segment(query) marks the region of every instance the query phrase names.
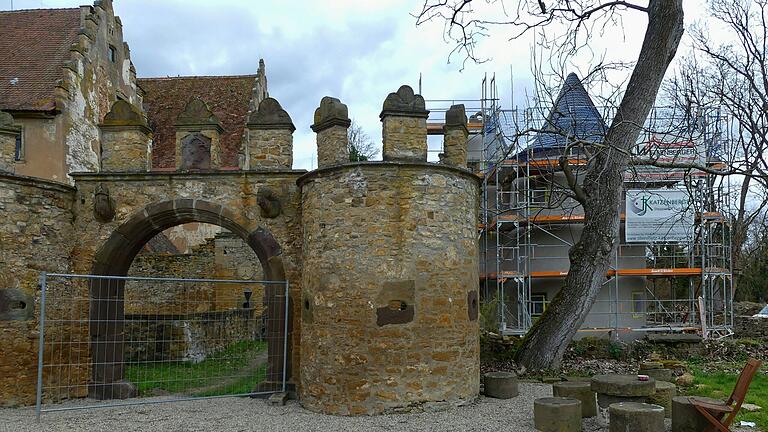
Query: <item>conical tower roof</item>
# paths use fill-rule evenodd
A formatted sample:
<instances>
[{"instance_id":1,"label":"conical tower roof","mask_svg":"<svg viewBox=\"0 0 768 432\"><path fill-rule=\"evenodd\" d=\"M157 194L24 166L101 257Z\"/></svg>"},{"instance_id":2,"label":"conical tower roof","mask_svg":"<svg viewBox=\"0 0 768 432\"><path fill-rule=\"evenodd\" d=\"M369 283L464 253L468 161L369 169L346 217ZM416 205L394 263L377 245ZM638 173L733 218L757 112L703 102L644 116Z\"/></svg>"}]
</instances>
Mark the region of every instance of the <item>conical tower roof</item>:
<instances>
[{"instance_id":1,"label":"conical tower roof","mask_svg":"<svg viewBox=\"0 0 768 432\"><path fill-rule=\"evenodd\" d=\"M606 132L606 125L578 76L574 73L570 73L567 78L545 122L540 128L543 132L537 134L528 150L533 152L532 157L534 158L559 155L569 142L573 138L589 142L601 142Z\"/></svg>"}]
</instances>

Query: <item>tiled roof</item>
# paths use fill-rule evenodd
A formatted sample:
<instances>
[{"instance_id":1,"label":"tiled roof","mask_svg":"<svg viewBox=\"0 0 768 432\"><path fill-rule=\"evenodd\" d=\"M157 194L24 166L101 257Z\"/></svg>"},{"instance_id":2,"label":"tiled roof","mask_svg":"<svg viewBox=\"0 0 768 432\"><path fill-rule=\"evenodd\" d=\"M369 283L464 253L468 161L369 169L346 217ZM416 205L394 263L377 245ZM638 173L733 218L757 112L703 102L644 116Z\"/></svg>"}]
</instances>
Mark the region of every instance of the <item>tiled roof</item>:
<instances>
[{"instance_id":1,"label":"tiled roof","mask_svg":"<svg viewBox=\"0 0 768 432\"><path fill-rule=\"evenodd\" d=\"M63 77L62 65L69 57L69 48L77 39L77 34L80 29L80 9L45 9L10 11L0 11L0 110L23 110L48 111L54 108L54 92L56 81Z\"/></svg>"},{"instance_id":2,"label":"tiled roof","mask_svg":"<svg viewBox=\"0 0 768 432\"><path fill-rule=\"evenodd\" d=\"M563 86L545 123L541 126L542 130L552 131L551 133L543 132L538 133L532 146L534 157L553 151L560 152L568 143L570 137L589 142L598 142L602 140L606 131L606 126L604 121L578 77L575 73L569 73Z\"/></svg>"},{"instance_id":3,"label":"tiled roof","mask_svg":"<svg viewBox=\"0 0 768 432\"><path fill-rule=\"evenodd\" d=\"M145 93L143 101L148 117L149 124L153 131L153 169L162 168L173 168L175 164L175 123L178 116L190 99L197 96L204 101L219 120L224 130L221 135L222 161L224 167L238 167L238 154L241 144L256 75L243 75L241 76L210 76L154 78L142 78L137 81Z\"/></svg>"}]
</instances>

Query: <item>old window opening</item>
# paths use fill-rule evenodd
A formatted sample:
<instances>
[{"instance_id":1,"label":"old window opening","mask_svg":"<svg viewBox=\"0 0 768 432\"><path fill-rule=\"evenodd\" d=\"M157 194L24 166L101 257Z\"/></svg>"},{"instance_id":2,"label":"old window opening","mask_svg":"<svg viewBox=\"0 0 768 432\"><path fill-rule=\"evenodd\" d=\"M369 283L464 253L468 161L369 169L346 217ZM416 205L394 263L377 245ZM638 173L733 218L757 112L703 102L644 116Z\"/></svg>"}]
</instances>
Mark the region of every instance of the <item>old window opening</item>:
<instances>
[{"instance_id":1,"label":"old window opening","mask_svg":"<svg viewBox=\"0 0 768 432\"><path fill-rule=\"evenodd\" d=\"M641 318L645 312L645 299L644 292L638 291L632 293L632 306L633 318Z\"/></svg>"},{"instance_id":2,"label":"old window opening","mask_svg":"<svg viewBox=\"0 0 768 432\"><path fill-rule=\"evenodd\" d=\"M23 130L16 135L15 140L15 146L14 161L22 161L24 156L24 149Z\"/></svg>"},{"instance_id":3,"label":"old window opening","mask_svg":"<svg viewBox=\"0 0 768 432\"><path fill-rule=\"evenodd\" d=\"M542 315L546 309L547 305L547 297L545 293L541 294L531 294L530 301L530 313L532 317L538 317Z\"/></svg>"},{"instance_id":4,"label":"old window opening","mask_svg":"<svg viewBox=\"0 0 768 432\"><path fill-rule=\"evenodd\" d=\"M109 58L110 62L115 63L116 61L116 49L115 47L110 45L109 48Z\"/></svg>"}]
</instances>

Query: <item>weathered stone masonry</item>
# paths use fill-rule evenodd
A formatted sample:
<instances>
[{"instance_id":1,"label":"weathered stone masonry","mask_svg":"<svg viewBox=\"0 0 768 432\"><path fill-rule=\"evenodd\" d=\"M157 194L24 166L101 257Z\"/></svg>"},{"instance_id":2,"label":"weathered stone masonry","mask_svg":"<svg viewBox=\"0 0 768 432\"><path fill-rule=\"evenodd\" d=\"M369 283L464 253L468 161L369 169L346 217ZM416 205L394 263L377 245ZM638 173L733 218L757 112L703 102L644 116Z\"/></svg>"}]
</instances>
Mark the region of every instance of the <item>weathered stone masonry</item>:
<instances>
[{"instance_id":1,"label":"weathered stone masonry","mask_svg":"<svg viewBox=\"0 0 768 432\"><path fill-rule=\"evenodd\" d=\"M302 190L302 213L304 229L302 282L301 401L310 410L346 415L375 414L406 409L419 409L425 403L441 401L457 402L474 398L479 392L479 331L477 319L478 250L475 231L479 196L479 180L468 171L426 163L426 128L398 129L396 141L384 143L384 162L334 165L307 174L299 180ZM386 99L382 116L385 131L395 123L403 125L417 124L427 116L423 99L406 86ZM411 158L413 162L392 162ZM347 147L342 139L336 145Z\"/></svg>"},{"instance_id":2,"label":"weathered stone masonry","mask_svg":"<svg viewBox=\"0 0 768 432\"><path fill-rule=\"evenodd\" d=\"M287 375L306 408L330 414L355 415L418 409L429 403L455 403L473 399L479 392L478 255L476 232L480 180L466 169L460 118L450 139L454 150L447 165L426 163L426 111L423 98L406 85L387 97L381 115L384 133L384 162L346 163L346 140L337 133L348 126L347 108L336 99L325 98L315 124L323 154L323 167L310 173L290 169L293 123L275 100L267 97L250 117L245 170L227 171L208 169L168 172L143 172L137 162L123 154L142 151L144 127L126 120L135 116L117 103L102 128L111 139L101 173L74 173L75 188L32 183L12 174L1 175L2 182L21 189L0 200L19 219L31 208L41 211L35 229L17 232L24 224L1 223L4 239L14 237L11 248L2 247L3 256L24 256L3 266L10 278L4 285L22 287L32 296L40 270L123 276L144 244L162 230L188 222L217 224L244 240L258 256L265 279L289 281L290 312L288 335L279 328L267 328L270 358L281 358L283 336L289 339ZM90 295L91 309L79 311L81 320L91 320L85 332L71 332L71 337L97 365L69 371L82 385L66 397L131 397L131 384L123 381L125 352L123 285L93 283L71 287L79 295ZM0 322L0 332L15 345L23 365L4 360L0 367L10 364L13 378L0 384L34 379L35 320L16 325ZM3 403L29 403L35 386L26 384L15 393L1 393ZM269 362L268 380L282 377L282 362ZM280 298L282 285L265 287L266 298ZM267 308L266 312L279 323L283 308ZM55 227L57 232L41 235L47 223ZM41 197L27 204L27 197Z\"/></svg>"},{"instance_id":3,"label":"weathered stone masonry","mask_svg":"<svg viewBox=\"0 0 768 432\"><path fill-rule=\"evenodd\" d=\"M10 405L29 404L33 402L36 381L37 355L37 321L39 294L38 283L40 271L67 273L71 271L70 256L73 241L72 208L75 189L68 186L32 178L0 173L0 250L0 405ZM49 335L55 338L69 329L58 328ZM51 358L65 353L50 352Z\"/></svg>"}]
</instances>

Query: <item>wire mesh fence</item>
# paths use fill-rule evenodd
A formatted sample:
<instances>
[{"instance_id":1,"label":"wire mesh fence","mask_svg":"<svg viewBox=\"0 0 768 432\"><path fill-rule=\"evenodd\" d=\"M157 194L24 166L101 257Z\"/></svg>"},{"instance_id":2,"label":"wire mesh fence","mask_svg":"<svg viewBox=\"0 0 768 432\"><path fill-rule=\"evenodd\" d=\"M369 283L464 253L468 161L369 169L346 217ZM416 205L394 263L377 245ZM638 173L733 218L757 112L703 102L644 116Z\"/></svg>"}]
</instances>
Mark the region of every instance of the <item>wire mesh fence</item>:
<instances>
[{"instance_id":1,"label":"wire mesh fence","mask_svg":"<svg viewBox=\"0 0 768 432\"><path fill-rule=\"evenodd\" d=\"M282 281L225 280L50 274L42 273L41 278L39 354L36 414L53 411L176 401L194 398L265 395L286 390L286 374L288 342L288 283Z\"/></svg>"}]
</instances>

